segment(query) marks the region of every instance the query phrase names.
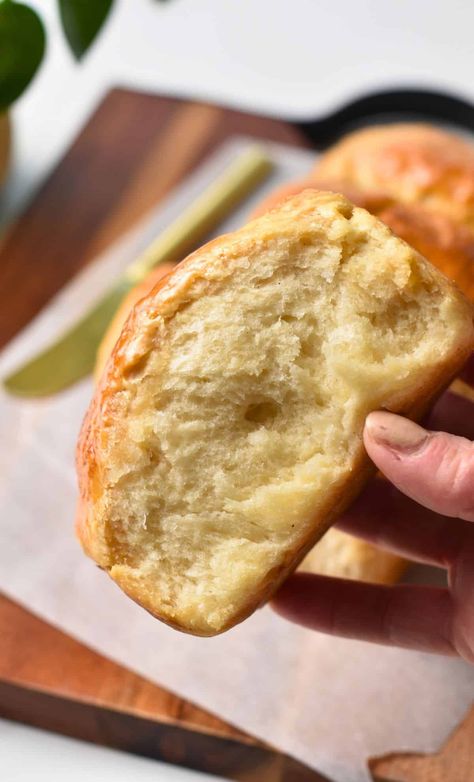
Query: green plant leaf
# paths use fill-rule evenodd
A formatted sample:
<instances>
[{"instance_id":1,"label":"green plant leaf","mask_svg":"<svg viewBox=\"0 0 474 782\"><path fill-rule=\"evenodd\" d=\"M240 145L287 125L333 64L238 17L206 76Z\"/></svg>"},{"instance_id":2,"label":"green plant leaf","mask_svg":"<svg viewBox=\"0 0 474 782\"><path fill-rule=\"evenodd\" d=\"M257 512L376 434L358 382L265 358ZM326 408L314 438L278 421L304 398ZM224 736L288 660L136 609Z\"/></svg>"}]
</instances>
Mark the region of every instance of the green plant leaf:
<instances>
[{"instance_id":1,"label":"green plant leaf","mask_svg":"<svg viewBox=\"0 0 474 782\"><path fill-rule=\"evenodd\" d=\"M64 32L71 49L78 60L84 55L96 37L104 23L111 9L114 0L58 0L61 20Z\"/></svg>"},{"instance_id":2,"label":"green plant leaf","mask_svg":"<svg viewBox=\"0 0 474 782\"><path fill-rule=\"evenodd\" d=\"M45 33L43 25L39 17L34 10L25 5L8 0L3 0L0 4L0 110L4 110L18 98L33 78L42 60L45 49Z\"/></svg>"}]
</instances>

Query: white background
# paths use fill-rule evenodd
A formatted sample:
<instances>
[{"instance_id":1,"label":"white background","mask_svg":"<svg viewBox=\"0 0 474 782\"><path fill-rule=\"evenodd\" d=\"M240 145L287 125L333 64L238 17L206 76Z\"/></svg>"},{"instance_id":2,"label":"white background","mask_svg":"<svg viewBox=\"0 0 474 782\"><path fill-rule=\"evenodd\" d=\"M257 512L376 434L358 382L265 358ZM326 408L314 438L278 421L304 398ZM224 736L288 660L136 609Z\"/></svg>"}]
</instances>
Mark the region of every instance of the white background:
<instances>
[{"instance_id":1,"label":"white background","mask_svg":"<svg viewBox=\"0 0 474 782\"><path fill-rule=\"evenodd\" d=\"M15 152L10 178L0 203L3 222L23 205L109 87L123 85L212 99L253 110L292 117L307 117L325 113L349 98L368 89L404 85L422 85L447 89L473 99L472 67L474 8L473 0L337 0L168 0L167 4L145 0L117 0L117 7L98 43L79 67L73 60L59 32L55 0L29 0L43 14L48 30L48 56L37 79L14 108ZM32 778L51 782L89 778L96 780L191 780L197 777L147 761L121 755L0 721L0 765L4 782L22 782Z\"/></svg>"}]
</instances>

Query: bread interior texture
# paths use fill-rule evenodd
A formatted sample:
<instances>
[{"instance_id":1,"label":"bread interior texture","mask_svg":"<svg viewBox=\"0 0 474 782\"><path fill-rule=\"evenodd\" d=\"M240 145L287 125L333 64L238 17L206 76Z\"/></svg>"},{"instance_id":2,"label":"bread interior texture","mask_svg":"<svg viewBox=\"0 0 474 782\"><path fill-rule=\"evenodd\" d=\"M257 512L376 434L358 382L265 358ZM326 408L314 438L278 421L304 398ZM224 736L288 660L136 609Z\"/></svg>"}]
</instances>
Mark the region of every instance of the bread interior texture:
<instances>
[{"instance_id":1,"label":"bread interior texture","mask_svg":"<svg viewBox=\"0 0 474 782\"><path fill-rule=\"evenodd\" d=\"M353 209L345 199L335 197L303 215L296 231L292 210L281 206L279 221L260 218L258 232L249 228L229 237L225 246L211 243L190 266L193 273L174 283L174 290L156 294L155 308L136 316L136 328L147 334L145 348L133 348L134 359L124 371L116 403L120 422L106 428L103 440L103 486L97 505L103 524L103 565L128 593L163 619L194 634L213 635L245 617L323 534L366 461L362 445L363 420L371 410L382 408L408 411L415 397L435 376L443 356L452 353L463 325L457 295L451 294L446 281L419 256L363 210Z\"/></svg>"}]
</instances>

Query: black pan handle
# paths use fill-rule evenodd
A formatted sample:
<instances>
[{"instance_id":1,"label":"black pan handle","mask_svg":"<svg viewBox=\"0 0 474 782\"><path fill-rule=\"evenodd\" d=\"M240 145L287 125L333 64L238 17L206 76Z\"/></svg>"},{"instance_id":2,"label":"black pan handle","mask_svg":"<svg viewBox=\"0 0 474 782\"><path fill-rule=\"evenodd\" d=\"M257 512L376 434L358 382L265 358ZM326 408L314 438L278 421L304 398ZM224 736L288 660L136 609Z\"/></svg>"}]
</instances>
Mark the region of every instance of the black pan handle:
<instances>
[{"instance_id":1,"label":"black pan handle","mask_svg":"<svg viewBox=\"0 0 474 782\"><path fill-rule=\"evenodd\" d=\"M474 104L463 98L437 91L420 89L394 89L362 96L352 101L330 115L321 119L295 123L317 149L323 149L349 131L373 122L428 120L446 123L474 132Z\"/></svg>"}]
</instances>

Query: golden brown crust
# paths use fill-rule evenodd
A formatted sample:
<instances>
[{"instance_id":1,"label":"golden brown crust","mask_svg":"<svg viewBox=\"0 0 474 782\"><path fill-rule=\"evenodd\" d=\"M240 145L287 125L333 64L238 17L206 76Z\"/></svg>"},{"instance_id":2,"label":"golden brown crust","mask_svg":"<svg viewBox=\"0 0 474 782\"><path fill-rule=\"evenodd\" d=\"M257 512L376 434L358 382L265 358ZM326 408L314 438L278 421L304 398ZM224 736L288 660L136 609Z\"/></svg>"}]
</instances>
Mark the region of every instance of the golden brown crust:
<instances>
[{"instance_id":1,"label":"golden brown crust","mask_svg":"<svg viewBox=\"0 0 474 782\"><path fill-rule=\"evenodd\" d=\"M440 213L474 230L474 145L456 135L426 124L393 124L366 128L348 135L335 145L318 160L313 173L316 178L343 181L367 194L372 192L383 193L402 204L415 204Z\"/></svg>"},{"instance_id":2,"label":"golden brown crust","mask_svg":"<svg viewBox=\"0 0 474 782\"><path fill-rule=\"evenodd\" d=\"M225 630L247 616L261 603L269 598L279 585L294 569L317 540L350 503L373 472L373 467L365 453L361 440L353 459L351 478L343 480L327 495L314 523L296 545L288 549L283 562L263 579L258 590L253 593L239 611L216 629L190 624L178 618L163 605L158 605L143 576L124 572L114 561L113 544L98 510L98 501L106 481L108 437L117 430L118 422L126 416L127 404L124 392L128 376L135 371L148 353L160 349L160 337L156 327L157 318L168 321L190 302L211 291L216 281L228 278L232 273L234 259L250 248L257 253L282 213L292 230L318 207L324 210L328 206L350 211L349 203L335 194L306 191L285 204L278 213L271 213L267 218L250 224L240 231L215 240L193 254L182 263L133 309L113 350L84 423L78 447L77 462L81 495L77 524L78 534L86 551L110 574L131 597L160 619L183 631L203 635L211 635ZM415 418L422 414L464 363L473 346L472 329L453 351L435 367L426 371L422 386L393 396L390 410ZM464 308L467 318L468 307L459 296L459 308Z\"/></svg>"},{"instance_id":3,"label":"golden brown crust","mask_svg":"<svg viewBox=\"0 0 474 782\"><path fill-rule=\"evenodd\" d=\"M96 364L94 370L94 377L97 382L114 347L120 335L123 326L132 309L139 301L150 293L155 286L174 270L175 264L168 263L159 265L148 274L146 278L129 291L123 300L109 325L105 334L102 339L97 352Z\"/></svg>"},{"instance_id":4,"label":"golden brown crust","mask_svg":"<svg viewBox=\"0 0 474 782\"><path fill-rule=\"evenodd\" d=\"M328 576L382 584L395 584L403 574L408 564L404 559L333 527L323 537L309 553L300 565L300 570Z\"/></svg>"}]
</instances>

